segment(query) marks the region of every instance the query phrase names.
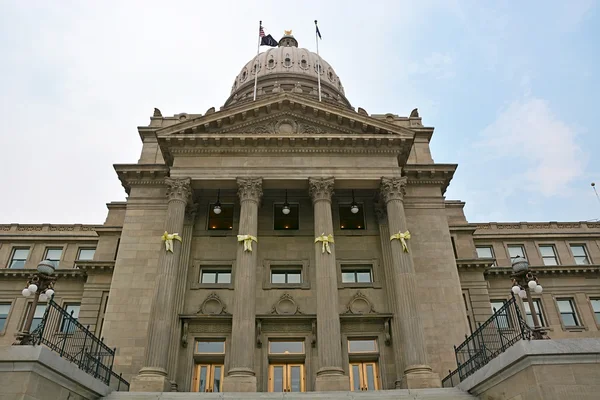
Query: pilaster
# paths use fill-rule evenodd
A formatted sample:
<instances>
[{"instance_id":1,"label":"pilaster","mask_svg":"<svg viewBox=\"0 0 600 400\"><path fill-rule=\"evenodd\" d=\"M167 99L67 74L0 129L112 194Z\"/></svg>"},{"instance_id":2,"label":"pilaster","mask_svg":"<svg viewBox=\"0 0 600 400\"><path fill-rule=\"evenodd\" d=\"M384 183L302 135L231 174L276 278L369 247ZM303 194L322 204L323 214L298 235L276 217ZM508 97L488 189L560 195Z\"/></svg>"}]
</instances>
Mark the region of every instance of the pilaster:
<instances>
[{"instance_id":1,"label":"pilaster","mask_svg":"<svg viewBox=\"0 0 600 400\"><path fill-rule=\"evenodd\" d=\"M335 251L335 243L329 243L329 251L323 251L323 243L317 241L315 245L316 293L318 306L317 311L317 335L319 366L316 378L315 391L348 391L350 386L349 377L344 374L341 346L340 320L338 310L337 275ZM309 193L313 201L315 237L323 235L327 236L333 234L333 225L331 205L331 198L333 194L334 178L309 178Z\"/></svg>"},{"instance_id":2,"label":"pilaster","mask_svg":"<svg viewBox=\"0 0 600 400\"><path fill-rule=\"evenodd\" d=\"M169 352L171 347L165 344L171 340L171 336L176 303L177 279L179 275L179 264L182 242L173 239L173 251L166 251L164 242L159 243L163 248L159 254L156 288L152 302L148 333L148 341L146 349L144 366L132 381L130 391L145 392L162 392L171 390L171 384L168 378ZM165 229L169 234L182 234L186 206L191 196L191 178L177 179L165 178L168 199Z\"/></svg>"},{"instance_id":3,"label":"pilaster","mask_svg":"<svg viewBox=\"0 0 600 400\"><path fill-rule=\"evenodd\" d=\"M441 383L439 376L433 372L427 361L427 357L423 326L419 313L416 289L417 281L411 250L410 239L406 239L406 251L403 247L401 240L390 240L390 249L392 265L391 272L392 276L387 278L393 280L393 289L395 300L392 308L394 315L392 322L392 331L395 339L394 348L396 361L402 360L403 371L398 366L396 388L417 388L440 387ZM408 230L403 202L406 191L407 178L389 178L381 177L381 195L386 207L389 230L390 234L403 233Z\"/></svg>"},{"instance_id":4,"label":"pilaster","mask_svg":"<svg viewBox=\"0 0 600 400\"><path fill-rule=\"evenodd\" d=\"M257 392L257 382L254 367L255 335L255 308L256 298L255 294L256 280L258 242L252 242L252 251L245 250L243 242L240 242L237 249L236 268L234 281L235 297L233 306L230 367L223 383L223 390L227 392ZM237 178L238 194L240 201L240 212L239 235L246 235L257 236L259 203L262 197L262 178Z\"/></svg>"}]
</instances>

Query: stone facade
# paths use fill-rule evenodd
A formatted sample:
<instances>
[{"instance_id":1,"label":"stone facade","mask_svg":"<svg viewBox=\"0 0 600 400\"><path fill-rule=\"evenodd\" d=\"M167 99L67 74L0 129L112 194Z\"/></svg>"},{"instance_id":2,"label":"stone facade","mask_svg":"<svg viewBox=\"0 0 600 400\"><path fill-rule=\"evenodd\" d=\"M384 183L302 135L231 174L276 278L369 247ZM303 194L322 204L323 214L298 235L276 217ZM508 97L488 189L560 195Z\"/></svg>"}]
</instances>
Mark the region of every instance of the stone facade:
<instances>
[{"instance_id":1,"label":"stone facade","mask_svg":"<svg viewBox=\"0 0 600 400\"><path fill-rule=\"evenodd\" d=\"M424 126L416 111L406 118L391 114L375 115L351 107L334 72L322 102L307 85L316 84L316 72L304 76L299 87L291 83L303 69L261 71L257 100L248 99L251 87L245 82L235 89L221 110L165 117L156 109L149 126L138 128L143 146L138 164L116 164L115 169L128 197L126 202L110 203L104 225L0 225L0 275L0 305L9 305L0 334L0 345L10 345L24 318L27 300L19 296L28 273L52 249L61 249L55 299L60 304L80 304L79 319L117 351L114 367L132 382L132 391L192 391L196 390L271 391L278 383L277 368L288 369L289 390L349 390L440 387L440 378L456 366L453 347L491 314L491 302L509 297L509 243L522 245L545 290L541 296L542 313L551 338L600 336L600 310L593 310L600 295L600 223L468 223L463 212L464 203L445 200L444 195L457 165L434 163L429 148L434 128ZM579 325L565 326L558 311L556 299L572 299ZM546 266L538 246L554 245L558 265ZM301 350L279 353L271 347L286 342L301 343ZM286 63L286 48L296 41L287 40L274 56L273 61ZM162 238L165 232L181 236L168 251ZM584 246L587 264L574 257L572 245ZM81 248L96 248L92 260L78 260ZM219 381L219 386L201 386L201 372ZM200 352L197 342L223 346L218 351ZM478 258L477 247L490 246L493 258ZM292 207L291 219L281 219L284 202ZM15 258L18 249L29 249L22 262ZM411 237L403 240L390 236L409 232ZM351 351L352 344L375 347ZM358 214L350 213L351 202L358 206ZM261 63L266 69L271 61L263 56ZM289 51L300 58L306 51ZM222 213L213 212L218 201Z\"/></svg>"}]
</instances>

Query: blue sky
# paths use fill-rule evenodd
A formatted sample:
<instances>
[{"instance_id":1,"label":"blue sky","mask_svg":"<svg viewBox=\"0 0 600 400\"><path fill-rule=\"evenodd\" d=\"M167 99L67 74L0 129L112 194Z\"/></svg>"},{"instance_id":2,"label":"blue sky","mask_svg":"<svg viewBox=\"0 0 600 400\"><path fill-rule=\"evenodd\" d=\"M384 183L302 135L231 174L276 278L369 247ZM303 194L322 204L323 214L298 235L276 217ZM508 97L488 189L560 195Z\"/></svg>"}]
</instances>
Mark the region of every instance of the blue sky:
<instances>
[{"instance_id":1,"label":"blue sky","mask_svg":"<svg viewBox=\"0 0 600 400\"><path fill-rule=\"evenodd\" d=\"M350 102L371 112L405 115L418 106L425 125L436 127L431 146L435 162L460 164L446 198L467 201L466 212L469 221L506 221L587 220L600 218L600 205L589 183L600 182L600 137L595 128L600 102L600 8L597 1L490 2L470 1L269 1L253 2L141 1L0 1L0 104L4 114L0 135L3 195L0 199L0 223L102 223L106 214L105 203L126 198L111 164L137 162L141 146L135 126L147 125L154 106L168 116L180 112L200 113L223 104L241 67L255 55L257 21L262 18L266 31L279 38L285 29L292 29L301 46L315 50L313 19L318 19L323 38L319 50L341 78Z\"/></svg>"}]
</instances>

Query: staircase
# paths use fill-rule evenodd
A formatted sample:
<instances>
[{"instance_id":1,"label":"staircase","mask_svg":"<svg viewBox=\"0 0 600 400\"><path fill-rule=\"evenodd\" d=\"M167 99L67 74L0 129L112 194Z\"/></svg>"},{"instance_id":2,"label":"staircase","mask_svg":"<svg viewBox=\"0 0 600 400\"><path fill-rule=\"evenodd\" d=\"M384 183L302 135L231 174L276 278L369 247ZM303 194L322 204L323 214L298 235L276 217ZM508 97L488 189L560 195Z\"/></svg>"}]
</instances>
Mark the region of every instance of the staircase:
<instances>
[{"instance_id":1,"label":"staircase","mask_svg":"<svg viewBox=\"0 0 600 400\"><path fill-rule=\"evenodd\" d=\"M456 388L441 388L439 389L412 389L375 391L365 392L317 392L295 393L174 393L152 393L114 392L102 399L106 400L239 400L308 400L312 399L351 400L376 400L476 400L477 398Z\"/></svg>"}]
</instances>

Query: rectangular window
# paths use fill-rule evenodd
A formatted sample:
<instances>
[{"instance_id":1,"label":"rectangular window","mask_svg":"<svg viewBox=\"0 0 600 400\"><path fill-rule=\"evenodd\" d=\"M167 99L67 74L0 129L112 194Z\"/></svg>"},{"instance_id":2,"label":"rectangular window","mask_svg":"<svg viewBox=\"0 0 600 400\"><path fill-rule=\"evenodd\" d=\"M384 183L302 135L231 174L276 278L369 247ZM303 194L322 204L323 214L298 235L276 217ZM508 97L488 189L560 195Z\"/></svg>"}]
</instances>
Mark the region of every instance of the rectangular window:
<instances>
[{"instance_id":1,"label":"rectangular window","mask_svg":"<svg viewBox=\"0 0 600 400\"><path fill-rule=\"evenodd\" d=\"M225 340L212 340L210 341L196 341L195 352L197 354L225 354Z\"/></svg>"},{"instance_id":2,"label":"rectangular window","mask_svg":"<svg viewBox=\"0 0 600 400\"><path fill-rule=\"evenodd\" d=\"M353 210L357 210L356 213L352 213L353 207L352 209L351 204L339 204L340 228L343 230L361 230L365 229L363 206L364 205L360 204Z\"/></svg>"},{"instance_id":3,"label":"rectangular window","mask_svg":"<svg viewBox=\"0 0 600 400\"><path fill-rule=\"evenodd\" d=\"M378 363L374 362L353 362L349 364L350 378L350 385L351 391L364 391L379 390L379 384Z\"/></svg>"},{"instance_id":4,"label":"rectangular window","mask_svg":"<svg viewBox=\"0 0 600 400\"><path fill-rule=\"evenodd\" d=\"M600 298L592 298L594 299L590 299L591 304L595 317L597 325L598 324L600 324ZM1 331L1 327L0 329Z\"/></svg>"},{"instance_id":5,"label":"rectangular window","mask_svg":"<svg viewBox=\"0 0 600 400\"><path fill-rule=\"evenodd\" d=\"M299 230L299 204L288 204L286 209L284 209L284 204L274 204L274 230ZM285 211L289 212L286 214L283 212Z\"/></svg>"},{"instance_id":6,"label":"rectangular window","mask_svg":"<svg viewBox=\"0 0 600 400\"><path fill-rule=\"evenodd\" d=\"M541 304L539 299L533 299L533 302L536 315L537 315L540 326L546 326L545 323L542 312ZM526 301L523 302L526 316L526 320L528 324L530 327L534 327L533 319L528 301L524 300Z\"/></svg>"},{"instance_id":7,"label":"rectangular window","mask_svg":"<svg viewBox=\"0 0 600 400\"><path fill-rule=\"evenodd\" d=\"M509 245L507 246L509 254L511 260L517 257L519 257L526 258L525 253L524 246L522 245Z\"/></svg>"},{"instance_id":8,"label":"rectangular window","mask_svg":"<svg viewBox=\"0 0 600 400\"><path fill-rule=\"evenodd\" d=\"M557 299L557 303L562 322L565 327L574 327L579 326L579 320L574 306L574 302L572 298L567 298L565 299Z\"/></svg>"},{"instance_id":9,"label":"rectangular window","mask_svg":"<svg viewBox=\"0 0 600 400\"><path fill-rule=\"evenodd\" d=\"M224 364L196 364L194 372L192 387L192 392L221 392L224 375Z\"/></svg>"},{"instance_id":10,"label":"rectangular window","mask_svg":"<svg viewBox=\"0 0 600 400\"><path fill-rule=\"evenodd\" d=\"M477 257L483 259L495 259L494 251L492 246L476 246ZM496 263L494 262L493 266L496 266Z\"/></svg>"},{"instance_id":11,"label":"rectangular window","mask_svg":"<svg viewBox=\"0 0 600 400\"><path fill-rule=\"evenodd\" d=\"M20 269L24 268L25 263L28 257L30 249L28 248L14 248L13 253L9 264L9 268L16 269Z\"/></svg>"},{"instance_id":12,"label":"rectangular window","mask_svg":"<svg viewBox=\"0 0 600 400\"><path fill-rule=\"evenodd\" d=\"M377 343L375 339L368 339L364 340L360 339L348 339L348 352L351 353L377 352Z\"/></svg>"},{"instance_id":13,"label":"rectangular window","mask_svg":"<svg viewBox=\"0 0 600 400\"><path fill-rule=\"evenodd\" d=\"M57 269L61 258L63 249L61 248L48 248L47 247L46 252L44 259L46 260L53 261Z\"/></svg>"},{"instance_id":14,"label":"rectangular window","mask_svg":"<svg viewBox=\"0 0 600 400\"><path fill-rule=\"evenodd\" d=\"M11 303L0 303L0 332L4 331L10 310L11 306Z\"/></svg>"},{"instance_id":15,"label":"rectangular window","mask_svg":"<svg viewBox=\"0 0 600 400\"><path fill-rule=\"evenodd\" d=\"M72 320L68 318L63 318L60 329L60 333L70 333L74 332L76 328L76 324ZM80 309L80 303L71 303L65 305L64 309L73 319L78 320Z\"/></svg>"},{"instance_id":16,"label":"rectangular window","mask_svg":"<svg viewBox=\"0 0 600 400\"><path fill-rule=\"evenodd\" d=\"M212 284L231 284L231 270L222 269L220 270L208 270L202 269L201 274L201 283Z\"/></svg>"},{"instance_id":17,"label":"rectangular window","mask_svg":"<svg viewBox=\"0 0 600 400\"><path fill-rule=\"evenodd\" d=\"M80 248L79 251L77 259L80 260L84 261L93 260L96 249L97 248Z\"/></svg>"},{"instance_id":18,"label":"rectangular window","mask_svg":"<svg viewBox=\"0 0 600 400\"><path fill-rule=\"evenodd\" d=\"M346 267L342 267L342 283L373 283L372 270L370 267L363 267L365 266L357 267L348 267L344 266Z\"/></svg>"},{"instance_id":19,"label":"rectangular window","mask_svg":"<svg viewBox=\"0 0 600 400\"><path fill-rule=\"evenodd\" d=\"M302 271L301 267L297 268L283 269L276 268L271 270L271 284L298 284L302 283Z\"/></svg>"},{"instance_id":20,"label":"rectangular window","mask_svg":"<svg viewBox=\"0 0 600 400\"><path fill-rule=\"evenodd\" d=\"M233 224L234 204L220 204L220 213L218 214L215 213L215 204L210 204L208 214L208 230L233 230Z\"/></svg>"},{"instance_id":21,"label":"rectangular window","mask_svg":"<svg viewBox=\"0 0 600 400\"><path fill-rule=\"evenodd\" d=\"M497 316L496 320L499 328L506 328L510 327L508 314L506 309L502 310ZM491 300L491 304L492 312L495 313L499 311L505 304L507 300Z\"/></svg>"},{"instance_id":22,"label":"rectangular window","mask_svg":"<svg viewBox=\"0 0 600 400\"><path fill-rule=\"evenodd\" d=\"M304 354L304 341L284 341L274 340L269 342L269 354Z\"/></svg>"},{"instance_id":23,"label":"rectangular window","mask_svg":"<svg viewBox=\"0 0 600 400\"><path fill-rule=\"evenodd\" d=\"M539 246L540 254L541 254L544 265L548 265L550 266L555 265L559 265L554 245L541 245Z\"/></svg>"},{"instance_id":24,"label":"rectangular window","mask_svg":"<svg viewBox=\"0 0 600 400\"><path fill-rule=\"evenodd\" d=\"M586 250L585 245L575 244L571 244L570 247L575 260L576 265L585 265L590 264L589 258Z\"/></svg>"},{"instance_id":25,"label":"rectangular window","mask_svg":"<svg viewBox=\"0 0 600 400\"><path fill-rule=\"evenodd\" d=\"M30 332L32 332L39 326L42 321L47 305L45 304L38 304L35 309L34 316L30 330ZM24 326L28 314L31 307L31 302L26 309L25 318L23 321L23 326Z\"/></svg>"}]
</instances>

